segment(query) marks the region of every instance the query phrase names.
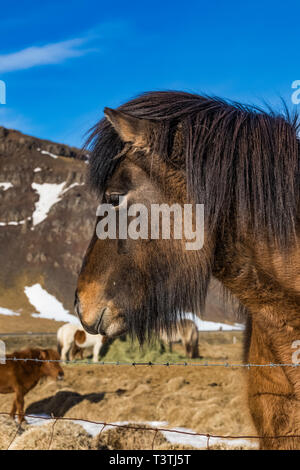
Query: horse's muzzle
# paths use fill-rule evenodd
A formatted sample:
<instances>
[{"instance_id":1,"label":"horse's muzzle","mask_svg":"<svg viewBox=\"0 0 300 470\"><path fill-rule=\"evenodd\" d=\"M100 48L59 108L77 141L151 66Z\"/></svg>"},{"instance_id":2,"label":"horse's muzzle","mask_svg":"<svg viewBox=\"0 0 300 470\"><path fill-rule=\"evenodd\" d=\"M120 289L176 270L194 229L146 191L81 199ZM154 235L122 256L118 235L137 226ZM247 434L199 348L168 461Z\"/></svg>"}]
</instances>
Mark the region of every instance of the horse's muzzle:
<instances>
[{"instance_id":1,"label":"horse's muzzle","mask_svg":"<svg viewBox=\"0 0 300 470\"><path fill-rule=\"evenodd\" d=\"M89 324L84 321L82 317L82 311L80 307L80 303L78 299L75 305L75 311L80 320L83 327L89 334L95 335L100 334L104 335L105 334L102 327L102 322L104 315L104 314L107 309L106 307L102 308L100 312L95 319L94 323L93 324Z\"/></svg>"},{"instance_id":2,"label":"horse's muzzle","mask_svg":"<svg viewBox=\"0 0 300 470\"><path fill-rule=\"evenodd\" d=\"M85 331L90 334L94 335L101 334L102 336L113 337L118 336L126 332L126 327L124 319L124 315L117 312L114 308L112 309L107 305L103 307L93 308L94 314L92 310L87 310L86 306L81 304L78 294L76 290L75 297L75 301L74 305L75 311Z\"/></svg>"}]
</instances>

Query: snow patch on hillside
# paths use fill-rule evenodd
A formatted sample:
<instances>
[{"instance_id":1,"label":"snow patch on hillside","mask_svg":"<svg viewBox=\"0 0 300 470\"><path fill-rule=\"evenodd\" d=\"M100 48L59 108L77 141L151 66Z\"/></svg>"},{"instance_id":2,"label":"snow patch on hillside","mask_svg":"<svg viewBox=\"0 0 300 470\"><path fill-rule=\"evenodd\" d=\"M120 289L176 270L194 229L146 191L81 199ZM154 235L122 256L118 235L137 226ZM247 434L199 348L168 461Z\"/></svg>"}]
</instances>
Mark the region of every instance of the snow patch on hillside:
<instances>
[{"instance_id":1,"label":"snow patch on hillside","mask_svg":"<svg viewBox=\"0 0 300 470\"><path fill-rule=\"evenodd\" d=\"M61 200L60 196L62 189L66 183L64 182L59 184L51 183L41 183L43 184L36 183L32 183L32 188L39 193L39 200L35 204L35 210L32 215L33 225L34 226L42 222L47 216L52 206Z\"/></svg>"},{"instance_id":2,"label":"snow patch on hillside","mask_svg":"<svg viewBox=\"0 0 300 470\"><path fill-rule=\"evenodd\" d=\"M0 185L0 190L1 188L4 192L5 191L11 187L13 187L13 184L9 182L1 182Z\"/></svg>"},{"instance_id":3,"label":"snow patch on hillside","mask_svg":"<svg viewBox=\"0 0 300 470\"><path fill-rule=\"evenodd\" d=\"M16 221L6 222L8 223L4 222L0 222L0 226L4 226L13 225L15 226L24 224L25 222L25 220L20 220L22 221Z\"/></svg>"},{"instance_id":4,"label":"snow patch on hillside","mask_svg":"<svg viewBox=\"0 0 300 470\"><path fill-rule=\"evenodd\" d=\"M20 316L20 313L17 313L11 310L6 308L0 307L0 313L1 315L12 316Z\"/></svg>"},{"instance_id":5,"label":"snow patch on hillside","mask_svg":"<svg viewBox=\"0 0 300 470\"><path fill-rule=\"evenodd\" d=\"M34 306L36 310L40 314L33 313L32 316L38 318L43 318L56 321L63 322L68 322L76 324L80 324L78 318L71 314L66 310L64 308L61 302L56 299L53 295L49 294L46 290L42 288L40 284L35 284L31 286L25 286L24 291L30 303Z\"/></svg>"},{"instance_id":6,"label":"snow patch on hillside","mask_svg":"<svg viewBox=\"0 0 300 470\"><path fill-rule=\"evenodd\" d=\"M43 150L42 150L39 148L36 149L41 153L49 156L55 159L59 158L58 157L58 156L50 152Z\"/></svg>"},{"instance_id":7,"label":"snow patch on hillside","mask_svg":"<svg viewBox=\"0 0 300 470\"><path fill-rule=\"evenodd\" d=\"M61 200L62 196L68 191L72 188L76 186L81 185L80 183L73 183L64 189L66 182L63 182L59 184L53 183L41 183L32 183L32 187L39 195L39 200L35 204L35 210L32 215L33 225L34 226L40 223L47 218L49 212L52 206Z\"/></svg>"},{"instance_id":8,"label":"snow patch on hillside","mask_svg":"<svg viewBox=\"0 0 300 470\"><path fill-rule=\"evenodd\" d=\"M11 225L12 226L16 226L25 224L26 220L30 220L31 218L32 217L27 217L27 219L18 221L2 222L0 222L0 226L7 226Z\"/></svg>"}]
</instances>

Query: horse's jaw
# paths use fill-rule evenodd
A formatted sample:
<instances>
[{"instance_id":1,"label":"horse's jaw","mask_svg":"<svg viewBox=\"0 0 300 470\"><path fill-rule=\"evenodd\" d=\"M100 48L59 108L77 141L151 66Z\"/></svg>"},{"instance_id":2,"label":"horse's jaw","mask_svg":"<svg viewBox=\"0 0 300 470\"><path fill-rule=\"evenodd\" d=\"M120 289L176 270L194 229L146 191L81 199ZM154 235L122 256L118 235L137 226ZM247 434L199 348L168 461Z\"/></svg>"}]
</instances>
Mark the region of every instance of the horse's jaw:
<instances>
[{"instance_id":1,"label":"horse's jaw","mask_svg":"<svg viewBox=\"0 0 300 470\"><path fill-rule=\"evenodd\" d=\"M125 334L127 331L127 326L125 320L124 315L120 314L113 314L109 307L105 309L102 315L101 320L98 325L98 333L109 338L114 338L121 335Z\"/></svg>"}]
</instances>

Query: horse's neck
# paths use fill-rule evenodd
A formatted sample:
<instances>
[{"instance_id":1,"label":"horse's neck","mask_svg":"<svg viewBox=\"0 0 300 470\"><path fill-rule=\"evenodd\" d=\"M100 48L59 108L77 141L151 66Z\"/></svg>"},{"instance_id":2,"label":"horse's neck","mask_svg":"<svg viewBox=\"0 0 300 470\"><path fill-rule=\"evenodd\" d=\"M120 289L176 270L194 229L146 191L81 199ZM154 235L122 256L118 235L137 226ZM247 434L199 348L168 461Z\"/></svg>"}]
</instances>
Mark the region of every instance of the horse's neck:
<instances>
[{"instance_id":1,"label":"horse's neck","mask_svg":"<svg viewBox=\"0 0 300 470\"><path fill-rule=\"evenodd\" d=\"M45 376L42 372L40 367L39 366L37 371L37 365L34 365L26 374L25 379L23 383L24 387L25 388L27 392L37 385L37 384L41 378Z\"/></svg>"},{"instance_id":2,"label":"horse's neck","mask_svg":"<svg viewBox=\"0 0 300 470\"><path fill-rule=\"evenodd\" d=\"M215 275L240 301L249 310L256 329L261 331L260 335L266 335L264 342L269 345L270 351L272 351L274 361L284 363L291 363L292 349L292 343L300 338L300 318L299 314L300 306L300 251L296 248L287 255L282 251L276 250L261 244L241 243L227 246L223 253L223 259L219 258ZM262 358L264 357L263 348L260 352Z\"/></svg>"}]
</instances>

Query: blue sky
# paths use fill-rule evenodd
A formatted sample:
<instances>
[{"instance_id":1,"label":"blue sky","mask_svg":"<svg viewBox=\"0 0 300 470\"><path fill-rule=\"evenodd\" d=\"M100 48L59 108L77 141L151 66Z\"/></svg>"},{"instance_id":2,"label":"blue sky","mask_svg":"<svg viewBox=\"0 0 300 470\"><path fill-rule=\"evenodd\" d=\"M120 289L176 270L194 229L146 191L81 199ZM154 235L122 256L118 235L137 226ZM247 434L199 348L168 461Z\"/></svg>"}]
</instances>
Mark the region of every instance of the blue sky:
<instances>
[{"instance_id":1,"label":"blue sky","mask_svg":"<svg viewBox=\"0 0 300 470\"><path fill-rule=\"evenodd\" d=\"M5 81L7 90L6 105L0 104L0 124L43 138L78 146L83 145L85 132L101 117L104 106L115 107L144 91L174 89L211 94L248 103L260 103L264 100L274 106L278 106L280 95L291 105L292 82L300 78L299 36L300 22L299 8L296 1L205 1L151 0L106 2L102 1L27 0L2 3L0 21L0 80Z\"/></svg>"}]
</instances>

